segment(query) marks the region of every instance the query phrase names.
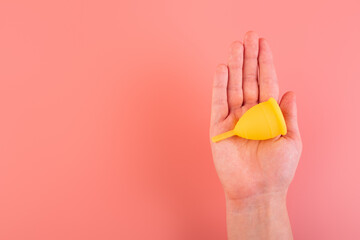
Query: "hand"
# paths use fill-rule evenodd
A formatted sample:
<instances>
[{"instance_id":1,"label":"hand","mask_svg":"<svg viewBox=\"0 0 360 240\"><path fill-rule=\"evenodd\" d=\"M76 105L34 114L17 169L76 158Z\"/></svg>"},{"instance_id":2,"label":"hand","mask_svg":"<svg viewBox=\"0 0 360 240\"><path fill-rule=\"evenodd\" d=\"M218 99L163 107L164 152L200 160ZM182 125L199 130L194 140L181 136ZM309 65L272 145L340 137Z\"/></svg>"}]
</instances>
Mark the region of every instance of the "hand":
<instances>
[{"instance_id":1,"label":"hand","mask_svg":"<svg viewBox=\"0 0 360 240\"><path fill-rule=\"evenodd\" d=\"M301 153L302 145L297 122L297 112L295 98L295 93L288 92L282 96L280 104L286 123L288 131L286 135L263 141L247 140L235 136L216 143L211 143L214 163L219 177L225 192L228 206L236 206L236 203L241 203L243 207L247 204L261 204L272 199L285 199L288 187L293 178ZM214 77L210 133L210 137L233 129L238 119L251 107L272 97L277 100L279 99L279 88L271 51L266 40L257 36L255 32L249 32L245 35L244 44L238 41L231 44L229 60L227 65L222 64L218 66Z\"/></svg>"}]
</instances>

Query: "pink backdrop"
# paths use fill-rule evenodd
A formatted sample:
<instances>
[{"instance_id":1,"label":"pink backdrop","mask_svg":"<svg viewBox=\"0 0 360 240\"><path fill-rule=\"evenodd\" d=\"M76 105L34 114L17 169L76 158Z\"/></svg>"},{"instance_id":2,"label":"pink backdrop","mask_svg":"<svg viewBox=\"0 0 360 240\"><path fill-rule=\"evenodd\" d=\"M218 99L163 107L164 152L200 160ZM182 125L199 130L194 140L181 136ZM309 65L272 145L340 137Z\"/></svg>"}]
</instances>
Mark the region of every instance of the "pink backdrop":
<instances>
[{"instance_id":1,"label":"pink backdrop","mask_svg":"<svg viewBox=\"0 0 360 240\"><path fill-rule=\"evenodd\" d=\"M304 151L288 197L288 206L295 239L359 239L360 192L359 115L360 65L360 6L357 0L330 1L324 0L226 1L157 1L95 1L73 0L51 1L43 0L23 1L14 0L0 2L0 240L37 239L222 239L226 238L224 196L212 162L208 137L212 77L217 64L226 61L229 43L234 40L241 40L246 30L254 30L268 39L273 48L282 92L293 89L297 94L300 123L304 145Z\"/></svg>"}]
</instances>

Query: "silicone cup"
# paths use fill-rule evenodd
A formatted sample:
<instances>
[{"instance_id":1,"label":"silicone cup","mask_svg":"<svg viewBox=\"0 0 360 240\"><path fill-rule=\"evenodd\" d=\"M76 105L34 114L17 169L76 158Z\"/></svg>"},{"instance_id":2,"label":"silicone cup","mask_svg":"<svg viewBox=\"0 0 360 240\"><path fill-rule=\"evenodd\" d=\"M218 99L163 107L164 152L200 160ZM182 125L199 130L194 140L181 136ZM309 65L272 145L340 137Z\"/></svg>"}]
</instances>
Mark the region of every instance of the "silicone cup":
<instances>
[{"instance_id":1,"label":"silicone cup","mask_svg":"<svg viewBox=\"0 0 360 240\"><path fill-rule=\"evenodd\" d=\"M286 135L287 131L286 123L280 108L278 104L274 98L270 98L268 101L258 104L249 109L238 121L233 130L223 133L212 138L212 142L217 142L223 140L232 136L236 135L242 138L253 140L265 140L273 138L279 135Z\"/></svg>"}]
</instances>

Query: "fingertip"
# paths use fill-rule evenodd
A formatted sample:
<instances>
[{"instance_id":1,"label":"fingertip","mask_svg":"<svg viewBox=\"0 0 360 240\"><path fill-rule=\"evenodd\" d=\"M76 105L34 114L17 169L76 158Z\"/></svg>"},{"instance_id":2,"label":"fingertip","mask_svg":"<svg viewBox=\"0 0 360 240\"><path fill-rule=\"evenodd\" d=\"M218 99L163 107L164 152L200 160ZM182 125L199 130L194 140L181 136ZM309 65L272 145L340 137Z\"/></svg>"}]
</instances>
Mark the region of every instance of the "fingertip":
<instances>
[{"instance_id":1,"label":"fingertip","mask_svg":"<svg viewBox=\"0 0 360 240\"><path fill-rule=\"evenodd\" d=\"M268 52L270 51L270 47L267 40L264 38L260 38L259 41L259 46L261 50L264 50Z\"/></svg>"},{"instance_id":2,"label":"fingertip","mask_svg":"<svg viewBox=\"0 0 360 240\"><path fill-rule=\"evenodd\" d=\"M228 71L227 65L225 64L219 64L216 68L216 73L227 73Z\"/></svg>"},{"instance_id":3,"label":"fingertip","mask_svg":"<svg viewBox=\"0 0 360 240\"><path fill-rule=\"evenodd\" d=\"M285 93L283 97L284 99L285 97L287 102L292 102L296 103L296 96L295 92L291 91L289 91Z\"/></svg>"},{"instance_id":4,"label":"fingertip","mask_svg":"<svg viewBox=\"0 0 360 240\"><path fill-rule=\"evenodd\" d=\"M258 34L256 34L258 33L252 30L251 30L247 32L246 31L245 38L247 40L253 38L259 38Z\"/></svg>"},{"instance_id":5,"label":"fingertip","mask_svg":"<svg viewBox=\"0 0 360 240\"><path fill-rule=\"evenodd\" d=\"M240 41L234 41L230 46L230 54L233 55L233 54L238 55L243 53L243 48L244 50L243 43Z\"/></svg>"},{"instance_id":6,"label":"fingertip","mask_svg":"<svg viewBox=\"0 0 360 240\"><path fill-rule=\"evenodd\" d=\"M267 39L266 39L262 37L260 38L259 39L259 43L262 45L268 46L268 42Z\"/></svg>"},{"instance_id":7,"label":"fingertip","mask_svg":"<svg viewBox=\"0 0 360 240\"><path fill-rule=\"evenodd\" d=\"M244 45L249 46L254 46L252 45L257 46L259 43L259 38L258 34L254 31L249 31L245 34L244 39Z\"/></svg>"},{"instance_id":8,"label":"fingertip","mask_svg":"<svg viewBox=\"0 0 360 240\"><path fill-rule=\"evenodd\" d=\"M292 105L294 102L295 104L295 93L291 91L287 91L282 97L280 102L280 106L284 114L288 114L289 111L291 111Z\"/></svg>"}]
</instances>

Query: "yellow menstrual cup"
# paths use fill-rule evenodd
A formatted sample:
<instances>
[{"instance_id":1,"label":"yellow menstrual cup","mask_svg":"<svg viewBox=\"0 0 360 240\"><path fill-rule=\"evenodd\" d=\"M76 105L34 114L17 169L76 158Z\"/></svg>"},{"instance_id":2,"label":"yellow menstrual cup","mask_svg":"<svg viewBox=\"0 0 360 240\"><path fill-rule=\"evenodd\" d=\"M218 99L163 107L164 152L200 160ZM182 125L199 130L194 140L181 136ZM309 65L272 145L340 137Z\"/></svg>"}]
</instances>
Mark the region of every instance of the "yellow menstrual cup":
<instances>
[{"instance_id":1,"label":"yellow menstrual cup","mask_svg":"<svg viewBox=\"0 0 360 240\"><path fill-rule=\"evenodd\" d=\"M287 129L285 121L283 115L279 106L274 98L270 98L268 101L258 104L249 109L238 121L233 130L223 133L212 138L212 142L217 142L230 137L236 135L242 138L253 140L265 140L273 138L279 135L286 135Z\"/></svg>"}]
</instances>

